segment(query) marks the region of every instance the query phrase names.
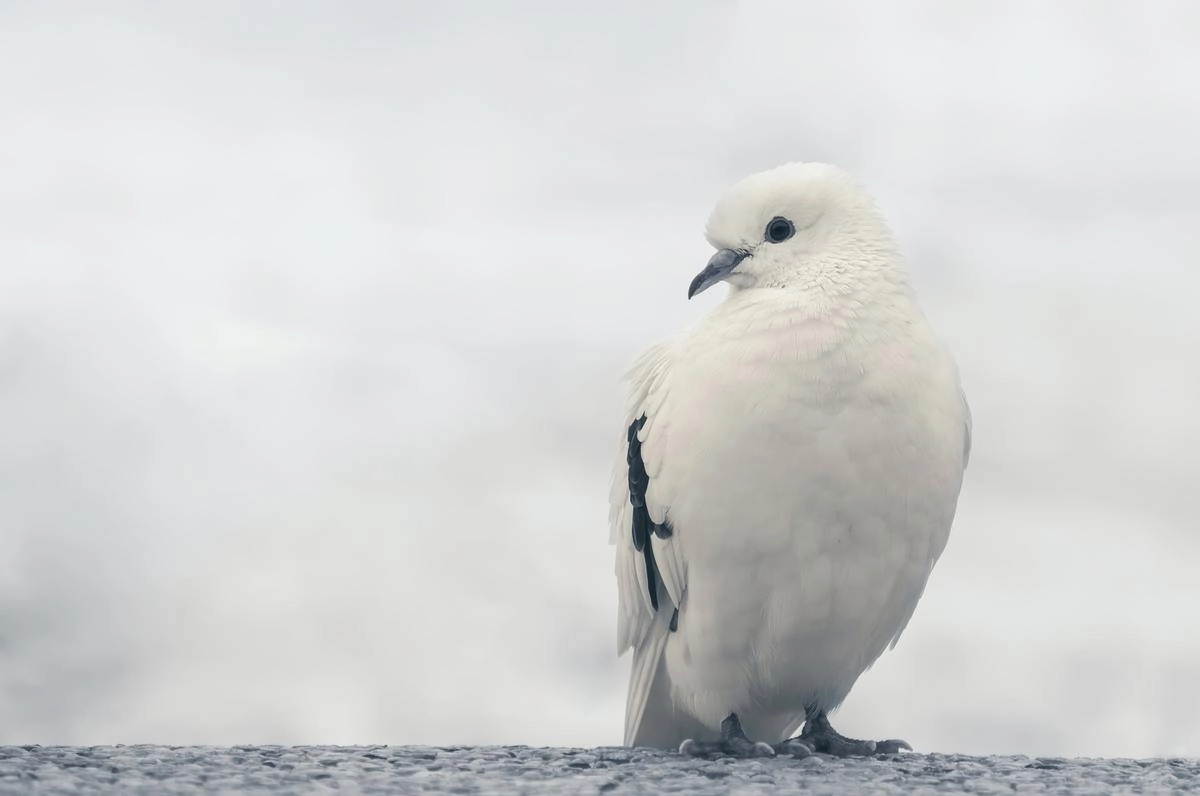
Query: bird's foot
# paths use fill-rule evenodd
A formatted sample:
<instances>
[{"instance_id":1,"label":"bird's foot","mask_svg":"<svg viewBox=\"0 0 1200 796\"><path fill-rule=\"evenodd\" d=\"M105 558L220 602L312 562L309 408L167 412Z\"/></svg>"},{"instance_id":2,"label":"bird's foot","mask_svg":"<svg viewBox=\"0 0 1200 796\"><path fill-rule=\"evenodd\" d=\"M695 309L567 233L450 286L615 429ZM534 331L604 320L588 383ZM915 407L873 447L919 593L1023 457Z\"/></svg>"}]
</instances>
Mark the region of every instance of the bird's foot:
<instances>
[{"instance_id":1,"label":"bird's foot","mask_svg":"<svg viewBox=\"0 0 1200 796\"><path fill-rule=\"evenodd\" d=\"M713 742L706 742L689 739L683 741L679 748L680 754L699 757L718 756L729 756L739 758L772 757L776 754L776 750L766 743L753 741L748 738L741 727L740 721L735 713L731 713L722 723L720 740Z\"/></svg>"},{"instance_id":2,"label":"bird's foot","mask_svg":"<svg viewBox=\"0 0 1200 796\"><path fill-rule=\"evenodd\" d=\"M810 747L815 752L828 754L839 757L897 754L902 750L912 750L912 746L903 740L895 739L872 741L854 739L843 736L832 728L824 711L818 710L810 710L803 730L798 737L784 742L781 746L797 741Z\"/></svg>"}]
</instances>

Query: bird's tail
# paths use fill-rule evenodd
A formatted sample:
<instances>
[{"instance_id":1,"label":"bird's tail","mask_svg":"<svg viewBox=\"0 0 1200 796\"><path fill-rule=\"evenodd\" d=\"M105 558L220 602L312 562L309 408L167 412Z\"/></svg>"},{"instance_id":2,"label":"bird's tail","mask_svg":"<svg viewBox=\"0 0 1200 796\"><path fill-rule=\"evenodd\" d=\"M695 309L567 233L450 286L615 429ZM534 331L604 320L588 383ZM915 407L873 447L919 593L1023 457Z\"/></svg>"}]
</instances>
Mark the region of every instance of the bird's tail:
<instances>
[{"instance_id":1,"label":"bird's tail","mask_svg":"<svg viewBox=\"0 0 1200 796\"><path fill-rule=\"evenodd\" d=\"M677 749L684 739L703 738L713 733L693 717L675 706L671 697L671 685L663 653L669 632L665 623L656 622L649 635L634 651L626 715L625 744L630 746Z\"/></svg>"}]
</instances>

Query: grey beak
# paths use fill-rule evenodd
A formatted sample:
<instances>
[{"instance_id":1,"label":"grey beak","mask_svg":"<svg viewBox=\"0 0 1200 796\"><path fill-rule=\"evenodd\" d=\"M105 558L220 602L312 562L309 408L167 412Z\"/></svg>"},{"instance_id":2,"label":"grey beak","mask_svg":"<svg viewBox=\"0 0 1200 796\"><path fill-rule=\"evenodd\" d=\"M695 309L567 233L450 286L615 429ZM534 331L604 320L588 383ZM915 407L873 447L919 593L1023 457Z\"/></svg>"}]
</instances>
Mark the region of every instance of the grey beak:
<instances>
[{"instance_id":1,"label":"grey beak","mask_svg":"<svg viewBox=\"0 0 1200 796\"><path fill-rule=\"evenodd\" d=\"M691 282L688 292L688 300L714 284L725 279L745 258L749 256L749 252L743 250L721 249L711 257L706 267Z\"/></svg>"}]
</instances>

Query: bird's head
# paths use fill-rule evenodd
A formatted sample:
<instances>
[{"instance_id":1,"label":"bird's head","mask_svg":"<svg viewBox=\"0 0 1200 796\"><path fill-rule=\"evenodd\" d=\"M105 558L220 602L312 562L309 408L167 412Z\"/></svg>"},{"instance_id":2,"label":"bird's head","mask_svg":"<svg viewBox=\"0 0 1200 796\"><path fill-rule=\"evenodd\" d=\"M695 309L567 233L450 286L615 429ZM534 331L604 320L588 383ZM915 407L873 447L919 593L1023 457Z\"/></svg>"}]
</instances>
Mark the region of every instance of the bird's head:
<instances>
[{"instance_id":1,"label":"bird's head","mask_svg":"<svg viewBox=\"0 0 1200 796\"><path fill-rule=\"evenodd\" d=\"M726 191L718 201L707 223L706 238L718 250L689 286L689 299L720 281L729 282L735 289L803 287L840 281L846 277L847 263L873 264L890 269L895 249L893 239L869 196L844 170L824 163L792 163L746 177Z\"/></svg>"}]
</instances>

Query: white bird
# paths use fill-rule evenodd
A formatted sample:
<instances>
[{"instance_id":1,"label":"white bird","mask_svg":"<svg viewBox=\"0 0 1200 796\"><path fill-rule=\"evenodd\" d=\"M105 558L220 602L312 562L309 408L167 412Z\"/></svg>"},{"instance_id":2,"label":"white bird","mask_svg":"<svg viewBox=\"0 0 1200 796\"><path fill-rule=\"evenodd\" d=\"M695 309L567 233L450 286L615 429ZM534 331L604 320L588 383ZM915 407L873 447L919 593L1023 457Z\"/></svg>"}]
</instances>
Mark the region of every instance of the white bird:
<instances>
[{"instance_id":1,"label":"white bird","mask_svg":"<svg viewBox=\"0 0 1200 796\"><path fill-rule=\"evenodd\" d=\"M627 745L673 748L692 754L768 755L773 753L863 755L911 749L904 741L860 741L839 735L826 716L842 702L858 678L903 633L948 538L970 449L971 419L954 361L917 306L896 241L867 193L837 166L795 162L747 177L718 199L705 233L716 252L688 288L688 299L721 280L731 285L728 297L693 328L647 350L633 365L609 515L619 591L618 653L633 649L624 738Z\"/></svg>"}]
</instances>

